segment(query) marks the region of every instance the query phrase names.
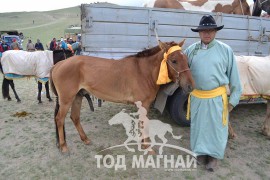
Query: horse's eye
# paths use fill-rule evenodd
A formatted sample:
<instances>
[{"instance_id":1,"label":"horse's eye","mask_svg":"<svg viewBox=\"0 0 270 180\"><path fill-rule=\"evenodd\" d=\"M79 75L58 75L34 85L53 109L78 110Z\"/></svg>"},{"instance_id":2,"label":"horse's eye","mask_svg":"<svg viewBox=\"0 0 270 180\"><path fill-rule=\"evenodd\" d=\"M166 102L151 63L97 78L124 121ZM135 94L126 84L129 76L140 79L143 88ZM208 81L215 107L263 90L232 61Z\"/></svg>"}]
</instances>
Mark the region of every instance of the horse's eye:
<instances>
[{"instance_id":1,"label":"horse's eye","mask_svg":"<svg viewBox=\"0 0 270 180\"><path fill-rule=\"evenodd\" d=\"M178 62L176 60L172 60L172 63L176 64Z\"/></svg>"}]
</instances>

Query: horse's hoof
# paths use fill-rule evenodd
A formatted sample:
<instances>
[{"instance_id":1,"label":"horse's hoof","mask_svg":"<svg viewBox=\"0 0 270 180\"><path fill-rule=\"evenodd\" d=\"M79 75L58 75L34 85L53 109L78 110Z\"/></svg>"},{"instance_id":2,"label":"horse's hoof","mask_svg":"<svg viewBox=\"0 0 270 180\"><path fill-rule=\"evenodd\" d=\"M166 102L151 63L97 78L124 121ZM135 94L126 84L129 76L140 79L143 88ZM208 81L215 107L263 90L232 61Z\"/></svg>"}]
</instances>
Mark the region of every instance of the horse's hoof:
<instances>
[{"instance_id":1,"label":"horse's hoof","mask_svg":"<svg viewBox=\"0 0 270 180\"><path fill-rule=\"evenodd\" d=\"M69 152L68 148L65 146L61 148L61 153L64 154L68 154Z\"/></svg>"},{"instance_id":2,"label":"horse's hoof","mask_svg":"<svg viewBox=\"0 0 270 180\"><path fill-rule=\"evenodd\" d=\"M88 139L84 140L83 141L85 145L88 145L92 142Z\"/></svg>"},{"instance_id":3,"label":"horse's hoof","mask_svg":"<svg viewBox=\"0 0 270 180\"><path fill-rule=\"evenodd\" d=\"M54 101L50 98L48 98L50 103L51 102Z\"/></svg>"},{"instance_id":4,"label":"horse's hoof","mask_svg":"<svg viewBox=\"0 0 270 180\"><path fill-rule=\"evenodd\" d=\"M237 138L237 134L235 133L231 134L229 134L229 139L236 139Z\"/></svg>"},{"instance_id":5,"label":"horse's hoof","mask_svg":"<svg viewBox=\"0 0 270 180\"><path fill-rule=\"evenodd\" d=\"M8 101L12 101L12 99L10 98L8 98Z\"/></svg>"},{"instance_id":6,"label":"horse's hoof","mask_svg":"<svg viewBox=\"0 0 270 180\"><path fill-rule=\"evenodd\" d=\"M44 102L40 101L39 100L38 104L42 104Z\"/></svg>"},{"instance_id":7,"label":"horse's hoof","mask_svg":"<svg viewBox=\"0 0 270 180\"><path fill-rule=\"evenodd\" d=\"M262 134L266 136L270 136L270 128L269 128L265 126L263 126L262 129Z\"/></svg>"},{"instance_id":8,"label":"horse's hoof","mask_svg":"<svg viewBox=\"0 0 270 180\"><path fill-rule=\"evenodd\" d=\"M17 103L21 103L21 100L17 100Z\"/></svg>"}]
</instances>

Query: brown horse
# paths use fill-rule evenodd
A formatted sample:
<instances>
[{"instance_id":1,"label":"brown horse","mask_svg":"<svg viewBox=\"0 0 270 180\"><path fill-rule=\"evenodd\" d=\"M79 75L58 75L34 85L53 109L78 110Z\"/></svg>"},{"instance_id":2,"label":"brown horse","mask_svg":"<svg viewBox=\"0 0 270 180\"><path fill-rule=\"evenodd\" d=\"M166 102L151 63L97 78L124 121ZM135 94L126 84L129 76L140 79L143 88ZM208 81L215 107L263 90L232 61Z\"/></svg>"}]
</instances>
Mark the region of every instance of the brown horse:
<instances>
[{"instance_id":1,"label":"brown horse","mask_svg":"<svg viewBox=\"0 0 270 180\"><path fill-rule=\"evenodd\" d=\"M80 135L81 140L86 144L90 143L80 123L80 112L82 100L81 96L78 96L78 92L83 89L97 97L111 102L133 104L137 101L141 101L144 108L148 111L151 104L155 98L160 86L156 84L162 62L168 65L166 69L168 73L168 77L174 82L178 83L185 92L191 92L194 86L194 82L190 73L186 57L181 50L184 41L178 44L173 42L167 43L159 42L159 46L154 47L124 58L119 60L106 59L102 58L86 56L75 56L70 58L55 65L51 70L50 80L53 91L57 97L55 112L55 117L57 140L59 147L62 152L67 152L68 150L65 138L64 121L69 108L71 107L71 118ZM173 48L179 48L173 51ZM165 58L167 61L161 61Z\"/></svg>"},{"instance_id":2,"label":"brown horse","mask_svg":"<svg viewBox=\"0 0 270 180\"><path fill-rule=\"evenodd\" d=\"M246 0L225 0L227 1L221 0L152 0L146 5L149 7L166 8L170 8L188 10L195 11L216 12L220 12L230 14L250 15L250 8Z\"/></svg>"}]
</instances>

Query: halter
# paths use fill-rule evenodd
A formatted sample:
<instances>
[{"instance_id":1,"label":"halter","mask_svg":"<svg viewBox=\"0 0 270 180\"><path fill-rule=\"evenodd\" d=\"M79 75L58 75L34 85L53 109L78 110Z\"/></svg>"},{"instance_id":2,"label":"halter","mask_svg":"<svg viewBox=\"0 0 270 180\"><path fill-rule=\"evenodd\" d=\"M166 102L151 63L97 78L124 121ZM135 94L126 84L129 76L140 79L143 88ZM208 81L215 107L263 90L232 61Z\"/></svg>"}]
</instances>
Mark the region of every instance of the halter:
<instances>
[{"instance_id":1,"label":"halter","mask_svg":"<svg viewBox=\"0 0 270 180\"><path fill-rule=\"evenodd\" d=\"M177 79L179 79L180 74L187 71L191 71L189 70L191 69L187 68L181 71L177 71L172 65L172 64L167 61L169 60L166 60L166 63L177 73ZM168 55L175 51L179 50L180 52L181 50L181 48L177 48L180 46L177 47L176 45L176 49L174 46L172 47L168 50L168 54L166 54L166 59L167 59Z\"/></svg>"},{"instance_id":2,"label":"halter","mask_svg":"<svg viewBox=\"0 0 270 180\"><path fill-rule=\"evenodd\" d=\"M166 61L169 66L177 73L177 77L179 77L181 73L188 71L190 71L190 69L188 68L181 71L177 71L168 61Z\"/></svg>"},{"instance_id":3,"label":"halter","mask_svg":"<svg viewBox=\"0 0 270 180\"><path fill-rule=\"evenodd\" d=\"M170 63L168 63L168 56L172 53L176 51L181 51L181 46L180 48L177 44L176 46L172 46L168 51L164 53L164 58L161 63L160 71L158 77L157 84L165 84L171 81L171 78L170 80L168 72L167 63L177 74L176 80L179 81L179 78L180 74L184 72L189 70L188 68L181 71L180 72L175 69Z\"/></svg>"}]
</instances>

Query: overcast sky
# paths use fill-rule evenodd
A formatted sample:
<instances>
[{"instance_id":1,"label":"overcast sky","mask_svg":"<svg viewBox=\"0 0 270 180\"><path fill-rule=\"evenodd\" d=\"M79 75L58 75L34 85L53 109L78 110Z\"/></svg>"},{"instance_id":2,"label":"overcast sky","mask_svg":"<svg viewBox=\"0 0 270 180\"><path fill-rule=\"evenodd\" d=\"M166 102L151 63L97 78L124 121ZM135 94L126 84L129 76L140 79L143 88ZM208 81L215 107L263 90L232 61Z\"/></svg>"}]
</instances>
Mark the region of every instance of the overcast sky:
<instances>
[{"instance_id":1,"label":"overcast sky","mask_svg":"<svg viewBox=\"0 0 270 180\"><path fill-rule=\"evenodd\" d=\"M69 7L73 7L81 4L84 3L88 4L94 2L107 2L116 4L120 5L124 5L137 6L142 7L143 3L148 1L146 0L103 0L105 1L99 0L11 0L13 1L5 0L1 0L0 7L1 5L0 12L1 13L8 12L12 12L33 11L48 11L52 10L65 8Z\"/></svg>"},{"instance_id":2,"label":"overcast sky","mask_svg":"<svg viewBox=\"0 0 270 180\"><path fill-rule=\"evenodd\" d=\"M116 4L120 5L135 6L142 7L144 3L150 1L148 0L11 0L13 1L5 0L1 0L0 7L1 5L0 12L1 13L8 12L12 12L33 11L48 11L52 10L65 8L69 7L73 7L79 5L83 3L102 2L107 2ZM250 4L253 0L247 0Z\"/></svg>"}]
</instances>

